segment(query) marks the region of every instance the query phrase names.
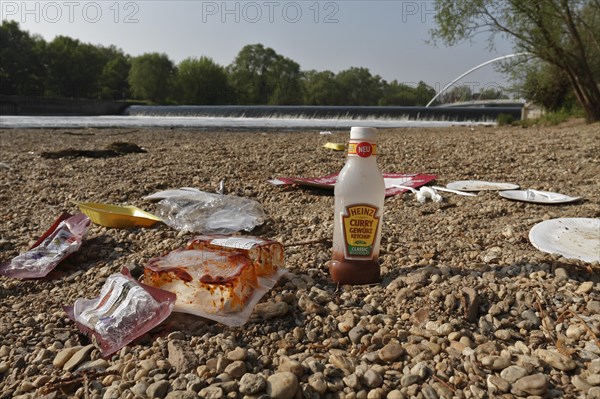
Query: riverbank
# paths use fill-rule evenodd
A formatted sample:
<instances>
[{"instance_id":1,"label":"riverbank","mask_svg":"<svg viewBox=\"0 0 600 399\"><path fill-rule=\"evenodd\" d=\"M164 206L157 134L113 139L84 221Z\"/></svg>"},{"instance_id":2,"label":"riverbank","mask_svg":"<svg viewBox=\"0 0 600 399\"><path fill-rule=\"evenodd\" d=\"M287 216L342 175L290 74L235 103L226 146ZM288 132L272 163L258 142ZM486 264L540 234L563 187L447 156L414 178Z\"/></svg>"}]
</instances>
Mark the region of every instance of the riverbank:
<instances>
[{"instance_id":1,"label":"riverbank","mask_svg":"<svg viewBox=\"0 0 600 399\"><path fill-rule=\"evenodd\" d=\"M328 191L272 186L267 179L290 176L314 177L337 172L344 164L345 154L321 147L327 142L347 142L346 130L323 136L317 131L291 132L200 132L181 129L70 129L0 130L1 215L0 228L2 259L8 259L27 249L62 211L77 212L72 200L136 205L152 213L155 207L141 197L166 188L194 187L214 193L225 178L225 192L261 201L270 219L255 232L286 244L286 276L263 299L263 303L283 303L277 313L257 314L242 328L230 328L190 315L173 315L166 323L109 359L100 360L97 350L81 351L73 370L64 370L64 362L89 342L66 317L61 306L72 304L76 298L97 296L106 277L126 267L139 270L151 258L181 246L191 237L161 225L148 229L114 229L92 226L79 253L58 267L50 280L22 281L0 277L0 398L81 397L98 398L257 398L268 393L271 397L400 398L565 397L600 397L600 287L599 266L540 252L527 240L530 228L541 221L561 217L600 218L600 126L573 122L562 126L530 128L467 126L432 129L419 128L380 130L378 163L384 172L418 172L438 175L437 185L469 179L510 182L521 186L585 197L581 203L548 206L508 201L491 192L468 198L444 193L444 202L420 205L411 194L386 198L381 255L382 285L338 288L331 283L324 263L331 257L333 197ZM148 152L103 159L46 159L39 156L44 151L101 149L117 141L135 143ZM95 372L76 371L87 361L94 361ZM322 241L315 244L294 246L307 241Z\"/></svg>"},{"instance_id":2,"label":"riverbank","mask_svg":"<svg viewBox=\"0 0 600 399\"><path fill-rule=\"evenodd\" d=\"M39 97L8 95L0 95L0 114L4 117L9 115L44 116L61 116L122 115L129 106L141 103L133 101L116 101L84 99L62 98Z\"/></svg>"}]
</instances>

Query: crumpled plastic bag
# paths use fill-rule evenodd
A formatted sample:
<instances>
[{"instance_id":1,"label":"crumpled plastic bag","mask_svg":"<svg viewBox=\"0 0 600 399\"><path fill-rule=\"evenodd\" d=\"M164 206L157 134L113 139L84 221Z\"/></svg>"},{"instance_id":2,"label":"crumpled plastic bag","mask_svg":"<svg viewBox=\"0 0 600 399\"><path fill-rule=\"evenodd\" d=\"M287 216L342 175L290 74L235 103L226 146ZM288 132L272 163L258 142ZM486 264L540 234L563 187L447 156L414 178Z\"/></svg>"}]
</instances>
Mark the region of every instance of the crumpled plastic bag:
<instances>
[{"instance_id":1,"label":"crumpled plastic bag","mask_svg":"<svg viewBox=\"0 0 600 399\"><path fill-rule=\"evenodd\" d=\"M443 197L434 189L430 187L424 186L422 186L418 192L416 194L416 198L421 204L425 203L427 198L431 198L433 202L435 202L439 203L443 201Z\"/></svg>"},{"instance_id":2,"label":"crumpled plastic bag","mask_svg":"<svg viewBox=\"0 0 600 399\"><path fill-rule=\"evenodd\" d=\"M266 221L266 214L261 204L253 200L230 195L215 194L191 189L184 189L180 190L170 190L154 194L145 198L152 199L164 197L157 205L155 214L161 218L166 224L178 230L207 234L227 234L243 230L250 231Z\"/></svg>"},{"instance_id":3,"label":"crumpled plastic bag","mask_svg":"<svg viewBox=\"0 0 600 399\"><path fill-rule=\"evenodd\" d=\"M140 283L131 277L128 269L124 268L121 274L117 273L109 276L102 288L99 296L92 299L78 298L72 306L65 306L64 309L70 319L74 321L80 330L91 338L94 343L98 345L104 357L109 356L164 321L171 314L176 298L175 294Z\"/></svg>"},{"instance_id":4,"label":"crumpled plastic bag","mask_svg":"<svg viewBox=\"0 0 600 399\"><path fill-rule=\"evenodd\" d=\"M393 184L392 187L394 187L410 191L414 194L416 199L419 203L424 204L427 198L431 198L433 202L439 203L443 201L443 198L434 188L426 186L421 186L419 191L412 187L401 185Z\"/></svg>"},{"instance_id":5,"label":"crumpled plastic bag","mask_svg":"<svg viewBox=\"0 0 600 399\"><path fill-rule=\"evenodd\" d=\"M9 277L22 279L33 278L40 278L44 277L49 273L61 262L67 257L78 250L82 243L83 237L88 230L91 223L88 217L81 213L77 214L73 216L67 213L63 213L45 233L40 238L31 249L17 256L11 260L0 264L0 274Z\"/></svg>"}]
</instances>

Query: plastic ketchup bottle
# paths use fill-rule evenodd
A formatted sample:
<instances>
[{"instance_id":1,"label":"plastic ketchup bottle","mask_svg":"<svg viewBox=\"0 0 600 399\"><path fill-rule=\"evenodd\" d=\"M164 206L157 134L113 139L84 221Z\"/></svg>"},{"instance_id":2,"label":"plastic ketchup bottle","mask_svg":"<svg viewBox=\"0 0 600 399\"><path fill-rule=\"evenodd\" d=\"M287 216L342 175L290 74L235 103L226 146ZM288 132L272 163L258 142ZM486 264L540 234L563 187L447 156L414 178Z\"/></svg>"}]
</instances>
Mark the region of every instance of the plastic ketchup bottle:
<instances>
[{"instance_id":1,"label":"plastic ketchup bottle","mask_svg":"<svg viewBox=\"0 0 600 399\"><path fill-rule=\"evenodd\" d=\"M355 285L376 283L380 281L380 269L378 261L379 254L385 193L385 186L382 174L376 162L377 147L376 140L377 131L373 128L359 127L351 127L347 162L339 174L335 189L335 205L332 261L328 263L330 274L334 282L341 284L348 284Z\"/></svg>"}]
</instances>

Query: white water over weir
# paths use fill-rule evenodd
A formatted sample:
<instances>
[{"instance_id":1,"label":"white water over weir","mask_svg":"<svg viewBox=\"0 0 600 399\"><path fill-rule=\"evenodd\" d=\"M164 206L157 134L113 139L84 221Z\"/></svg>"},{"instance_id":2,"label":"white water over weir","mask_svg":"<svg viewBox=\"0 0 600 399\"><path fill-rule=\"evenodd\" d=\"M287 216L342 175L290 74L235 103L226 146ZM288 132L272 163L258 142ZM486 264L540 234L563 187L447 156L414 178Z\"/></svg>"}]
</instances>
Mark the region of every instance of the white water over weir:
<instances>
[{"instance_id":1,"label":"white water over weir","mask_svg":"<svg viewBox=\"0 0 600 399\"><path fill-rule=\"evenodd\" d=\"M0 128L69 128L86 127L91 128L128 127L173 128L261 130L267 129L284 130L303 129L342 130L361 125L380 128L413 127L436 127L456 125L493 124L500 114L508 114L520 120L522 106L517 104L512 106L450 107L358 107L334 106L138 106L130 106L124 115L80 116L60 116L42 115L38 116L18 115L3 115L0 119Z\"/></svg>"},{"instance_id":2,"label":"white water over weir","mask_svg":"<svg viewBox=\"0 0 600 399\"><path fill-rule=\"evenodd\" d=\"M426 106L428 107L443 93L450 87L455 83L464 77L477 70L492 63L506 59L520 56L531 55L531 53L527 52L522 52L520 53L516 53L503 56L492 59L476 66L467 71L456 78L448 84L439 92L434 96Z\"/></svg>"},{"instance_id":3,"label":"white water over weir","mask_svg":"<svg viewBox=\"0 0 600 399\"><path fill-rule=\"evenodd\" d=\"M320 120L328 121L328 125L340 120L346 120L365 121L369 120L384 121L402 120L419 121L476 122L494 122L500 113L510 114L520 119L521 105L508 104L504 106L482 107L453 107L393 106L292 106L226 105L222 106L206 105L182 106L151 106L135 105L128 108L127 114L131 116L160 117L193 117L216 118L236 118L253 119L260 118L277 120L278 119L288 119L313 121Z\"/></svg>"}]
</instances>

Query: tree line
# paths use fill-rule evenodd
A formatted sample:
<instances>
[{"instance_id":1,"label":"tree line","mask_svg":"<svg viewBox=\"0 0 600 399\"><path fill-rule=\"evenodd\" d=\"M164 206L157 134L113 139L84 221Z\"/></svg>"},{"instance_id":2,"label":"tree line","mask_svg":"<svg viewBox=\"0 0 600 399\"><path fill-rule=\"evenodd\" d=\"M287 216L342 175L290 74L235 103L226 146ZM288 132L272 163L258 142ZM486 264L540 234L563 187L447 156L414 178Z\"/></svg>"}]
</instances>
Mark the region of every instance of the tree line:
<instances>
[{"instance_id":1,"label":"tree line","mask_svg":"<svg viewBox=\"0 0 600 399\"><path fill-rule=\"evenodd\" d=\"M230 65L222 66L205 56L187 58L176 65L166 54L149 53L133 57L114 46L105 47L82 42L66 36L59 36L49 42L20 28L17 22L3 21L0 27L0 94L118 100L135 99L157 104L326 105L355 105L408 106L425 105L435 94L434 88L421 81L417 83L389 82L361 67L354 67L335 73L331 71L301 70L298 63L260 44L254 44L243 47ZM557 0L542 0L525 4L519 0L495 0L487 2L462 2L458 5L450 0L436 0L436 28L431 31L432 37L450 45L483 32L491 32L490 41L492 46L494 34L501 34L513 39L516 51L531 54L528 62L507 63L505 71L511 72L513 84L513 96L524 98L552 111L573 108L582 109L589 121L600 121L600 3L596 0L567 1ZM486 87L477 92L467 85L454 87L439 98L439 103L506 98L500 87Z\"/></svg>"},{"instance_id":2,"label":"tree line","mask_svg":"<svg viewBox=\"0 0 600 399\"><path fill-rule=\"evenodd\" d=\"M4 21L0 28L0 90L1 94L71 98L117 100L140 100L155 104L216 105L222 104L267 105L423 106L435 95L435 89L422 81L411 84L385 80L362 67L353 67L339 72L310 70L302 71L298 63L261 44L253 44L243 47L229 66L221 66L206 56L188 58L176 64L164 53L148 53L133 57L114 46L106 47L87 43L65 36L58 36L48 43L41 37L22 30L16 21ZM441 101L466 100L473 98L498 98L503 94L498 90L489 89L474 94L468 87L456 87L448 92Z\"/></svg>"}]
</instances>

